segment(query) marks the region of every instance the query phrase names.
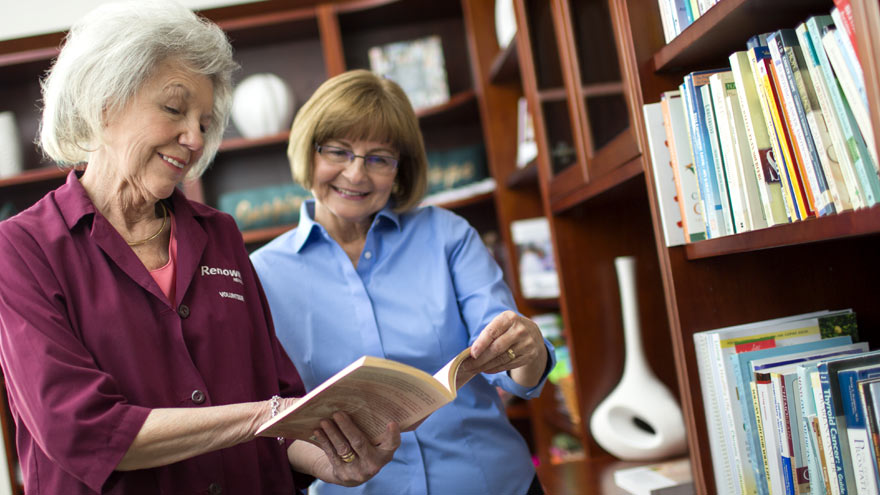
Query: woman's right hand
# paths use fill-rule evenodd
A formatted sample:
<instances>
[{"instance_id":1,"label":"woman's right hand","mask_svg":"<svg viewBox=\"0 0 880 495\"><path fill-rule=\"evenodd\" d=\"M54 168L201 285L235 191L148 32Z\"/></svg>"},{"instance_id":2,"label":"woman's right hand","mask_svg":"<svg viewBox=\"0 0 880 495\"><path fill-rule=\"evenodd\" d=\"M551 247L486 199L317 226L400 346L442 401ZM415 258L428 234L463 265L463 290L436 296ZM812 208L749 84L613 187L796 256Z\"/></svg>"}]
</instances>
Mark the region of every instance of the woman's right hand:
<instances>
[{"instance_id":1,"label":"woman's right hand","mask_svg":"<svg viewBox=\"0 0 880 495\"><path fill-rule=\"evenodd\" d=\"M336 412L331 419L322 420L320 429L315 431L316 444L323 450L324 455L317 458L312 466L312 475L326 482L347 486L354 486L364 483L375 475L386 464L391 460L396 450L400 445L400 430L397 423L389 423L384 433L373 444L366 435L352 420L346 413Z\"/></svg>"}]
</instances>

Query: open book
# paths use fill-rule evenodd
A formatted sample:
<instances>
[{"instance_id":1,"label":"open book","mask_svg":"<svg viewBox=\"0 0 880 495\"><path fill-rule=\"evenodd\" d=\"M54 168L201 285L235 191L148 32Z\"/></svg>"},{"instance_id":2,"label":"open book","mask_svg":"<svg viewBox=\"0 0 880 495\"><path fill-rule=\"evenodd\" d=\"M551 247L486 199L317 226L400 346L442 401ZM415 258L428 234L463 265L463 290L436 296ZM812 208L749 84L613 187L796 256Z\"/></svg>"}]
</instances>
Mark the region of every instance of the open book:
<instances>
[{"instance_id":1,"label":"open book","mask_svg":"<svg viewBox=\"0 0 880 495\"><path fill-rule=\"evenodd\" d=\"M381 435L389 422L396 421L404 432L456 397L458 389L473 377L475 373L459 372L460 365L470 357L470 348L466 348L432 376L423 371L408 365L391 360L369 356L364 356L358 359L265 423L256 432L257 436L279 436L310 441L321 419L330 417L335 411L343 411L349 414L357 425L373 440Z\"/></svg>"}]
</instances>

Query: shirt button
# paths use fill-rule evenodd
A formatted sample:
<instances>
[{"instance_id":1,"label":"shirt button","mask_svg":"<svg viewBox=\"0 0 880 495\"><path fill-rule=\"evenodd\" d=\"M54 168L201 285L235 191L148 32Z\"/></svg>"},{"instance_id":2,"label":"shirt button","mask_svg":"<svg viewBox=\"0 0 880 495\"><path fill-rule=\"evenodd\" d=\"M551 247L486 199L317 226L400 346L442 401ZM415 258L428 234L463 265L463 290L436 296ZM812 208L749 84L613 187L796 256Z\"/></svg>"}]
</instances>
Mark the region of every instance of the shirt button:
<instances>
[{"instance_id":1,"label":"shirt button","mask_svg":"<svg viewBox=\"0 0 880 495\"><path fill-rule=\"evenodd\" d=\"M209 493L212 495L218 495L222 494L223 491L222 486L218 483L211 483L209 486Z\"/></svg>"},{"instance_id":2,"label":"shirt button","mask_svg":"<svg viewBox=\"0 0 880 495\"><path fill-rule=\"evenodd\" d=\"M364 258L368 260L372 258L372 254L371 251L366 251L364 254Z\"/></svg>"},{"instance_id":3,"label":"shirt button","mask_svg":"<svg viewBox=\"0 0 880 495\"><path fill-rule=\"evenodd\" d=\"M200 404L204 403L205 399L205 394L200 390L194 390L191 395L191 400L196 404Z\"/></svg>"},{"instance_id":4,"label":"shirt button","mask_svg":"<svg viewBox=\"0 0 880 495\"><path fill-rule=\"evenodd\" d=\"M190 313L190 309L187 305L183 304L180 304L178 308L178 313L181 318L185 319L189 317Z\"/></svg>"}]
</instances>

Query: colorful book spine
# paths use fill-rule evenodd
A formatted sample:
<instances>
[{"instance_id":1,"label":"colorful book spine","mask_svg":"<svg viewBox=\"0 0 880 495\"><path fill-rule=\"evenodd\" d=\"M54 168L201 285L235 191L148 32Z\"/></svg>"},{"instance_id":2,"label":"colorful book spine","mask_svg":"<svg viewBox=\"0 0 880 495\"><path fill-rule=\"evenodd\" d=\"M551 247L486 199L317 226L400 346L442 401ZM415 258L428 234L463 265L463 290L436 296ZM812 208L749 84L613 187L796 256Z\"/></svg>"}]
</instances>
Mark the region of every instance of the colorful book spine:
<instances>
[{"instance_id":1,"label":"colorful book spine","mask_svg":"<svg viewBox=\"0 0 880 495\"><path fill-rule=\"evenodd\" d=\"M853 482L859 495L878 495L878 487L875 480L876 467L872 465L871 448L871 441L869 437L865 415L865 410L862 404L858 385L859 381L880 377L880 366L867 366L854 369L842 370L838 375L843 411L846 423L848 443L854 476Z\"/></svg>"},{"instance_id":2,"label":"colorful book spine","mask_svg":"<svg viewBox=\"0 0 880 495\"><path fill-rule=\"evenodd\" d=\"M723 218L723 212L713 158L711 151L708 130L705 120L702 97L699 88L708 83L709 76L718 70L707 70L694 72L684 77L685 92L684 93L694 152L695 165L700 187L700 192L703 203L703 210L706 221L706 230L708 239L728 235Z\"/></svg>"},{"instance_id":3,"label":"colorful book spine","mask_svg":"<svg viewBox=\"0 0 880 495\"><path fill-rule=\"evenodd\" d=\"M821 71L831 98L830 98L839 122L850 160L859 180L863 206L868 207L872 206L880 200L880 180L873 171L873 166L864 141L851 110L844 97L827 56L826 50L818 48L824 47L822 34L826 27L832 26L830 16L814 16L807 19L807 27L813 42Z\"/></svg>"},{"instance_id":4,"label":"colorful book spine","mask_svg":"<svg viewBox=\"0 0 880 495\"><path fill-rule=\"evenodd\" d=\"M696 173L694 169L693 154L683 99L680 91L671 91L663 94L660 101L663 106L664 125L672 163L673 178L676 188L686 242L694 242L706 239L705 224Z\"/></svg>"},{"instance_id":5,"label":"colorful book spine","mask_svg":"<svg viewBox=\"0 0 880 495\"><path fill-rule=\"evenodd\" d=\"M826 97L824 90L819 85L821 77L817 78L817 73L814 69L815 55L811 53L813 49L805 23L801 23L794 29L799 42L798 58L799 70L795 72L795 79L815 146L819 162L826 180L836 212L840 212L852 209L852 205L847 187L841 172L837 149L833 139L826 119L830 114L824 112L823 101ZM825 108L830 108L830 102L825 102Z\"/></svg>"},{"instance_id":6,"label":"colorful book spine","mask_svg":"<svg viewBox=\"0 0 880 495\"><path fill-rule=\"evenodd\" d=\"M738 157L739 150L734 143L733 127L734 123L732 117L728 112L726 99L732 93L735 99L736 90L731 71L713 74L710 78L709 84L715 112L720 152L723 162L724 171L727 181L727 187L733 231L737 233L753 230L747 209L743 188L743 183L738 170L741 162Z\"/></svg>"},{"instance_id":7,"label":"colorful book spine","mask_svg":"<svg viewBox=\"0 0 880 495\"><path fill-rule=\"evenodd\" d=\"M731 81L725 85L726 92L724 102L729 120L731 145L733 149L735 177L740 189L746 221L746 228L750 230L760 229L767 226L767 221L758 187L758 180L749 147L749 141L740 106L739 91L730 72Z\"/></svg>"},{"instance_id":8,"label":"colorful book spine","mask_svg":"<svg viewBox=\"0 0 880 495\"><path fill-rule=\"evenodd\" d=\"M828 478L827 482L828 492L832 495L841 495L841 486L838 480L836 462L832 448L831 431L827 412L825 395L824 395L820 373L817 366L816 370L809 373L811 386L816 404L820 438L824 455L823 458L825 462L824 470Z\"/></svg>"},{"instance_id":9,"label":"colorful book spine","mask_svg":"<svg viewBox=\"0 0 880 495\"><path fill-rule=\"evenodd\" d=\"M771 226L788 222L782 195L779 175L772 160L772 151L769 134L765 123L753 74L748 52L740 51L732 54L729 58L736 85L742 118L746 134L754 172L767 226Z\"/></svg>"},{"instance_id":10,"label":"colorful book spine","mask_svg":"<svg viewBox=\"0 0 880 495\"><path fill-rule=\"evenodd\" d=\"M737 233L734 225L728 177L720 141L719 121L716 115L714 100L711 87L711 75L709 81L704 85L698 88L703 102L703 111L709 138L709 147L712 157L719 198L722 208L721 218L724 223L724 230L729 234Z\"/></svg>"},{"instance_id":11,"label":"colorful book spine","mask_svg":"<svg viewBox=\"0 0 880 495\"><path fill-rule=\"evenodd\" d=\"M774 33L773 42L770 46L771 54L775 54L774 62L778 73L785 80L780 82L789 120L795 135L801 174L806 177L809 187L808 192L811 193L813 207L819 217L836 212L830 189L826 180L804 104L804 97L800 94L806 91L800 66L804 65L800 44L794 29L784 29Z\"/></svg>"},{"instance_id":12,"label":"colorful book spine","mask_svg":"<svg viewBox=\"0 0 880 495\"><path fill-rule=\"evenodd\" d=\"M644 105L643 109L652 165L656 195L656 199L660 212L666 246L670 247L684 244L685 240L679 201L672 172L673 167L664 124L662 104L658 102Z\"/></svg>"}]
</instances>

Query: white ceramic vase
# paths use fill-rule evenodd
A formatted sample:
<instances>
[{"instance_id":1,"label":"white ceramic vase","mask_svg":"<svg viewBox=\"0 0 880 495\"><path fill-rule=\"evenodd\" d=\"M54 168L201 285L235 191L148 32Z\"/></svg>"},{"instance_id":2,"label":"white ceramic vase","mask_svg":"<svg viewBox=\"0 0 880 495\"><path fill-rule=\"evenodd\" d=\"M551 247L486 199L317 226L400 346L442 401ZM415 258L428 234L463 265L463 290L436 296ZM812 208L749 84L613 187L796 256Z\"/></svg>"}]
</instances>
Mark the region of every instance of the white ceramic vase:
<instances>
[{"instance_id":1,"label":"white ceramic vase","mask_svg":"<svg viewBox=\"0 0 880 495\"><path fill-rule=\"evenodd\" d=\"M0 112L0 178L8 177L16 175L23 171L23 160L19 133L14 113L10 111Z\"/></svg>"},{"instance_id":2,"label":"white ceramic vase","mask_svg":"<svg viewBox=\"0 0 880 495\"><path fill-rule=\"evenodd\" d=\"M636 296L635 261L634 257L617 257L615 263L620 290L626 353L623 376L613 391L597 406L590 420L591 433L598 444L614 456L624 460L644 461L661 459L686 452L686 434L680 406L664 384L658 380L649 368L643 351Z\"/></svg>"},{"instance_id":3,"label":"white ceramic vase","mask_svg":"<svg viewBox=\"0 0 880 495\"><path fill-rule=\"evenodd\" d=\"M286 83L279 76L269 73L258 73L247 77L238 84L234 91L233 104L231 116L236 127L245 138L259 138L279 133L288 129L291 123L294 111L294 95Z\"/></svg>"}]
</instances>

